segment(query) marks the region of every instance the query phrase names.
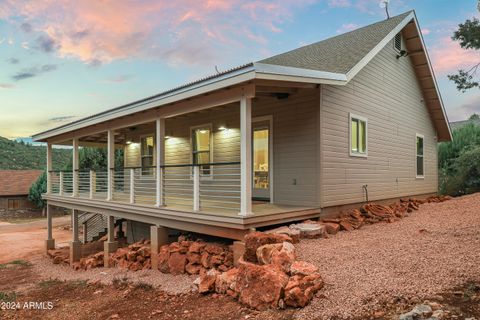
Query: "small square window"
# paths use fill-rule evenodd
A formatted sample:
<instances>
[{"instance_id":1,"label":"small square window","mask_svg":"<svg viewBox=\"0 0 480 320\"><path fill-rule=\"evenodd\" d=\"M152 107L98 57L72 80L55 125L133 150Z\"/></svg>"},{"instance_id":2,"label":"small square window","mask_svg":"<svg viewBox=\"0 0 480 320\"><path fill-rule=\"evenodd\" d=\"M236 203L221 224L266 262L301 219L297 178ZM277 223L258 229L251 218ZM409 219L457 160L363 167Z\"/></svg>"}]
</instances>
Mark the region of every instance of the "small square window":
<instances>
[{"instance_id":1,"label":"small square window","mask_svg":"<svg viewBox=\"0 0 480 320\"><path fill-rule=\"evenodd\" d=\"M366 118L350 114L350 156L367 156L367 120Z\"/></svg>"}]
</instances>

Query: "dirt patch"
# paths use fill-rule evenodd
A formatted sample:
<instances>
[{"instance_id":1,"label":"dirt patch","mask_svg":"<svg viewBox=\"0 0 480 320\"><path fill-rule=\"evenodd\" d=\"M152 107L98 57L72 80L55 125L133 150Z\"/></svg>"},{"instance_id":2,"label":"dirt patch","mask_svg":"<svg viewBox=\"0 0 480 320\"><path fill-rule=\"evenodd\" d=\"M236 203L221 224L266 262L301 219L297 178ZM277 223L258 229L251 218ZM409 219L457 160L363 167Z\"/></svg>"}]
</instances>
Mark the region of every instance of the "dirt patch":
<instances>
[{"instance_id":1,"label":"dirt patch","mask_svg":"<svg viewBox=\"0 0 480 320\"><path fill-rule=\"evenodd\" d=\"M27 223L4 225L0 226L0 242L3 248L8 248L8 250L0 250L0 263L6 263L15 260L21 259L28 260L37 255L44 253L44 242L47 236L46 223L46 219ZM70 217L60 217L54 219L53 222L54 227L53 234L57 246L67 246L72 237L71 231L67 230L70 223Z\"/></svg>"},{"instance_id":2,"label":"dirt patch","mask_svg":"<svg viewBox=\"0 0 480 320\"><path fill-rule=\"evenodd\" d=\"M43 302L53 302L53 310L6 310L2 316L3 319L121 319L193 319L232 319L291 319L292 312L271 311L260 313L241 306L233 299L225 296L207 296L196 294L169 295L161 291L142 285L119 284L114 286L89 285L85 282L79 281L60 282L56 281L40 282L36 288L25 294L17 294L16 299L22 306L24 302L34 301Z\"/></svg>"},{"instance_id":3,"label":"dirt patch","mask_svg":"<svg viewBox=\"0 0 480 320\"><path fill-rule=\"evenodd\" d=\"M32 287L32 284L39 280L41 278L32 271L32 266L28 262L21 260L17 260L12 263L0 264L0 292L11 292L24 291Z\"/></svg>"}]
</instances>

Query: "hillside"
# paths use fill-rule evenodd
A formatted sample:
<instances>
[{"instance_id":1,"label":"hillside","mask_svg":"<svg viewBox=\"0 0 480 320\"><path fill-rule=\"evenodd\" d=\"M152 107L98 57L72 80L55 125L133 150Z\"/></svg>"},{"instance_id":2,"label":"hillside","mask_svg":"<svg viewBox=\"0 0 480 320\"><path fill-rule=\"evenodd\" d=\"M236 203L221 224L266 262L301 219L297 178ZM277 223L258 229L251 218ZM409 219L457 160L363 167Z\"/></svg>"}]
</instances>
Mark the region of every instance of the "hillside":
<instances>
[{"instance_id":1,"label":"hillside","mask_svg":"<svg viewBox=\"0 0 480 320\"><path fill-rule=\"evenodd\" d=\"M7 169L46 169L46 146L34 146L20 142L16 142L0 136L0 170ZM52 160L54 169L64 169L70 161L71 157L71 150L63 149L53 149L53 155Z\"/></svg>"}]
</instances>

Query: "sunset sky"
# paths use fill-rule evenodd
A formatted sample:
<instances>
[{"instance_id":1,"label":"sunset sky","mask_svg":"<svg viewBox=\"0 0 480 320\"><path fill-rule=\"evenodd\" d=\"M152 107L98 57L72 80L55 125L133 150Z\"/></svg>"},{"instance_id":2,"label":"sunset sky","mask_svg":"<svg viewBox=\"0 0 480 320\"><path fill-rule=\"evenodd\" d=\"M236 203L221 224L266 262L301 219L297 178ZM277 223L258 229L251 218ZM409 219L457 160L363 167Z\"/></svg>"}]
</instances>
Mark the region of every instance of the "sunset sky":
<instances>
[{"instance_id":1,"label":"sunset sky","mask_svg":"<svg viewBox=\"0 0 480 320\"><path fill-rule=\"evenodd\" d=\"M233 0L229 1L211 0L145 1L123 0L0 0L0 136L11 138L23 137L141 98L157 93L215 72L215 65L220 70L253 61L320 40L384 19L386 14L379 6L379 0L301 0L289 1ZM390 13L396 15L412 9L416 10L450 121L461 120L480 110L480 89L475 89L465 94L458 92L447 76L462 67L468 67L480 62L479 52L461 50L450 38L458 23L477 15L476 0L391 0Z\"/></svg>"}]
</instances>

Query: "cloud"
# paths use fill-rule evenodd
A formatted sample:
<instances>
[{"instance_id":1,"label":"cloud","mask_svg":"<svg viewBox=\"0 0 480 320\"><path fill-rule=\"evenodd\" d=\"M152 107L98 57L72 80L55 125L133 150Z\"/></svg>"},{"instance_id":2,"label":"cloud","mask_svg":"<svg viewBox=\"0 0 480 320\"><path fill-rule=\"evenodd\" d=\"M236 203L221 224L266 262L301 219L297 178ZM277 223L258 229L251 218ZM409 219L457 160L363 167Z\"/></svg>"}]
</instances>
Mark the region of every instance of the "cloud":
<instances>
[{"instance_id":1,"label":"cloud","mask_svg":"<svg viewBox=\"0 0 480 320\"><path fill-rule=\"evenodd\" d=\"M331 7L337 7L344 8L349 7L353 4L349 1L351 0L329 0L328 2L328 6Z\"/></svg>"},{"instance_id":2,"label":"cloud","mask_svg":"<svg viewBox=\"0 0 480 320\"><path fill-rule=\"evenodd\" d=\"M21 70L23 71L18 72L12 76L11 75L12 80L17 81L25 80L26 79L35 77L45 73L53 71L57 69L57 66L53 64L47 64L39 66L33 67L26 69Z\"/></svg>"},{"instance_id":3,"label":"cloud","mask_svg":"<svg viewBox=\"0 0 480 320\"><path fill-rule=\"evenodd\" d=\"M132 79L134 77L131 75L116 75L118 76L114 76L107 79L106 80L105 82L110 83L123 83L128 81Z\"/></svg>"},{"instance_id":4,"label":"cloud","mask_svg":"<svg viewBox=\"0 0 480 320\"><path fill-rule=\"evenodd\" d=\"M20 25L20 29L26 33L30 33L33 29L32 25L29 23L25 22Z\"/></svg>"},{"instance_id":5,"label":"cloud","mask_svg":"<svg viewBox=\"0 0 480 320\"><path fill-rule=\"evenodd\" d=\"M436 72L443 74L453 73L460 69L469 69L474 65L480 62L480 54L474 50L465 50L460 47L459 43L454 41L449 37L445 37L439 39L433 47L429 50L433 66Z\"/></svg>"},{"instance_id":6,"label":"cloud","mask_svg":"<svg viewBox=\"0 0 480 320\"><path fill-rule=\"evenodd\" d=\"M35 41L35 48L40 51L46 53L51 53L55 51L60 47L56 42L54 39L47 35L40 35Z\"/></svg>"},{"instance_id":7,"label":"cloud","mask_svg":"<svg viewBox=\"0 0 480 320\"><path fill-rule=\"evenodd\" d=\"M341 34L342 33L348 32L356 29L360 26L354 23L346 23L348 24L343 24L340 28L336 30L336 32Z\"/></svg>"},{"instance_id":8,"label":"cloud","mask_svg":"<svg viewBox=\"0 0 480 320\"><path fill-rule=\"evenodd\" d=\"M421 31L422 34L425 35L425 36L430 34L431 32L431 30L427 28L422 28Z\"/></svg>"},{"instance_id":9,"label":"cloud","mask_svg":"<svg viewBox=\"0 0 480 320\"><path fill-rule=\"evenodd\" d=\"M61 116L53 117L49 119L48 120L48 121L55 122L64 122L69 121L77 117L78 116L71 115L69 116Z\"/></svg>"},{"instance_id":10,"label":"cloud","mask_svg":"<svg viewBox=\"0 0 480 320\"><path fill-rule=\"evenodd\" d=\"M6 60L6 61L11 64L17 64L21 61L18 59L13 57Z\"/></svg>"},{"instance_id":11,"label":"cloud","mask_svg":"<svg viewBox=\"0 0 480 320\"><path fill-rule=\"evenodd\" d=\"M54 52L60 57L77 59L89 65L97 66L114 60L136 58L163 60L175 64L194 64L217 63L229 52L236 53L240 47L246 50L254 46L266 46L267 33L282 32L282 24L291 20L296 10L312 4L318 0L232 0L228 1L212 0L157 1L153 0L136 1L126 0L105 1L91 0L74 1L62 0L4 0L0 14L0 19L14 19L19 16L35 25L35 31L40 32L49 37L40 39L38 47L45 52Z\"/></svg>"},{"instance_id":12,"label":"cloud","mask_svg":"<svg viewBox=\"0 0 480 320\"><path fill-rule=\"evenodd\" d=\"M11 89L15 87L13 84L0 83L0 89Z\"/></svg>"}]
</instances>

